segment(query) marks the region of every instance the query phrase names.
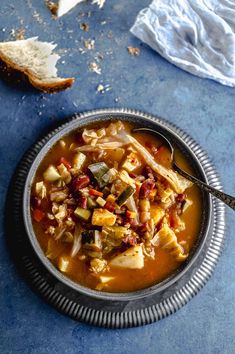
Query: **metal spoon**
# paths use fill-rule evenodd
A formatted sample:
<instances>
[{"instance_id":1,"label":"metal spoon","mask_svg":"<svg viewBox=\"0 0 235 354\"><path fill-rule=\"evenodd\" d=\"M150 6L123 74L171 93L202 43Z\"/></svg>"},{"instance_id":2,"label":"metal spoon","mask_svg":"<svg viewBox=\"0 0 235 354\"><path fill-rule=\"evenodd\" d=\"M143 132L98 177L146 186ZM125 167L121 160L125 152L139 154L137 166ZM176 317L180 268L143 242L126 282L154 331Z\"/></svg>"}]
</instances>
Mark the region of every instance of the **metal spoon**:
<instances>
[{"instance_id":1,"label":"metal spoon","mask_svg":"<svg viewBox=\"0 0 235 354\"><path fill-rule=\"evenodd\" d=\"M235 198L216 189L205 183L181 169L177 164L175 161L174 150L174 149L171 143L165 136L158 132L149 128L137 128L132 130L132 132L142 132L151 133L160 137L166 144L169 148L171 154L170 158L171 160L172 168L176 171L181 175L198 186L201 189L211 194L222 201L224 203L234 210L235 210Z\"/></svg>"}]
</instances>

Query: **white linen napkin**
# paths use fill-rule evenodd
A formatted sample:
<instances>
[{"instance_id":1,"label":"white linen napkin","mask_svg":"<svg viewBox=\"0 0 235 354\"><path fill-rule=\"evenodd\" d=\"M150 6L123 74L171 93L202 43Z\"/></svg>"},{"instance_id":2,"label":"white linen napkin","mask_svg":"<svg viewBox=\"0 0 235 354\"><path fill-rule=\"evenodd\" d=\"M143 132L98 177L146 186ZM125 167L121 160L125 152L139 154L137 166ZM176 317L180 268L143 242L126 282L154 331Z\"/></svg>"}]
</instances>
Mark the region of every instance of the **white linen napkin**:
<instances>
[{"instance_id":1,"label":"white linen napkin","mask_svg":"<svg viewBox=\"0 0 235 354\"><path fill-rule=\"evenodd\" d=\"M150 46L170 62L183 69L193 74L198 76L215 80L222 84L235 87L235 0L154 0L148 7L140 11L131 30L134 35Z\"/></svg>"}]
</instances>

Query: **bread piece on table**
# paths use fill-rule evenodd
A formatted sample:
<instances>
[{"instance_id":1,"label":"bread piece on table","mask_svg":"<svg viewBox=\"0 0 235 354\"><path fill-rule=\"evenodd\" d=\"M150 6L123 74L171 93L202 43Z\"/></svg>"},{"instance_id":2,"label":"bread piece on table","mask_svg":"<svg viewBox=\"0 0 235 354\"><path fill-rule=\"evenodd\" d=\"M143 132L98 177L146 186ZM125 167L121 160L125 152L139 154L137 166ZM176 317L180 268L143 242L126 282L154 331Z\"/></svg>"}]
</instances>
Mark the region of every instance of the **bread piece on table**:
<instances>
[{"instance_id":1,"label":"bread piece on table","mask_svg":"<svg viewBox=\"0 0 235 354\"><path fill-rule=\"evenodd\" d=\"M80 3L86 0L59 0L58 5L57 16L60 17L67 13L68 12L79 3Z\"/></svg>"},{"instance_id":2,"label":"bread piece on table","mask_svg":"<svg viewBox=\"0 0 235 354\"><path fill-rule=\"evenodd\" d=\"M60 17L67 13L68 12L74 7L78 4L85 1L86 0L59 0L58 3L57 16ZM105 0L93 0L92 2L93 4L97 4L99 7L99 8L103 7Z\"/></svg>"},{"instance_id":3,"label":"bread piece on table","mask_svg":"<svg viewBox=\"0 0 235 354\"><path fill-rule=\"evenodd\" d=\"M74 81L74 78L63 78L57 77L57 72L56 63L61 57L57 54L52 53L56 46L57 45L47 42L42 42L37 39L37 37L33 37L28 39L0 43L0 60L9 68L25 75L34 87L44 92L51 93L60 91L65 89L71 87Z\"/></svg>"}]
</instances>

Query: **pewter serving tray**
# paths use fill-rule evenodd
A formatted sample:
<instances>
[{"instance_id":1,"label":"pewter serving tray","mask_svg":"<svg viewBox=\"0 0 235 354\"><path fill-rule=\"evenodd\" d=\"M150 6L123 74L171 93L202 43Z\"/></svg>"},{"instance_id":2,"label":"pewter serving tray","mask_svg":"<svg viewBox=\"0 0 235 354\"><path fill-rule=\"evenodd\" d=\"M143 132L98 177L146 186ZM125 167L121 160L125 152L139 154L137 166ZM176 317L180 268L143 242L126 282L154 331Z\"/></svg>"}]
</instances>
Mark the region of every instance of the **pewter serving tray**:
<instances>
[{"instance_id":1,"label":"pewter serving tray","mask_svg":"<svg viewBox=\"0 0 235 354\"><path fill-rule=\"evenodd\" d=\"M161 319L173 313L179 309L201 290L211 275L221 253L225 236L225 208L222 202L204 195L204 206L208 205L208 210L204 210L201 234L202 241L195 252L196 256L187 262L172 276L163 282L143 291L126 294L107 294L89 290L78 286L66 277L60 275L58 271L52 266L42 262L41 258L36 254L25 228L23 217L23 197L25 186L25 182L29 175L30 170L45 144L50 143L55 135L67 131L70 126L76 127L82 121L88 122L97 121L102 121L102 117L110 120L119 118L134 121L140 119L146 119L146 125L157 123L162 130L166 129L169 133L176 137L176 143L182 142L186 153L196 163L204 178L211 186L222 190L221 184L214 167L203 150L190 136L174 125L158 117L135 110L123 109L104 109L78 114L68 122L53 131L34 145L25 155L21 161L13 178L8 193L6 222L8 242L18 268L23 274L32 288L54 307L61 312L77 320L91 324L111 328L122 328L138 326L148 324Z\"/></svg>"}]
</instances>

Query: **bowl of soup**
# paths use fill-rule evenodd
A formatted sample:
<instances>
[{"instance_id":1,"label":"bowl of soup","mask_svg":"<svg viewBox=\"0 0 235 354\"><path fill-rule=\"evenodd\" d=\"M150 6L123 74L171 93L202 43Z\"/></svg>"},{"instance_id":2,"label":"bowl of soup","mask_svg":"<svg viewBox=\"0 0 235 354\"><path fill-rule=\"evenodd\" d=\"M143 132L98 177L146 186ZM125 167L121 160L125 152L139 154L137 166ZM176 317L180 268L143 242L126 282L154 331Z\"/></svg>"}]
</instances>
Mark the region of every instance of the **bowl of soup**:
<instances>
[{"instance_id":1,"label":"bowl of soup","mask_svg":"<svg viewBox=\"0 0 235 354\"><path fill-rule=\"evenodd\" d=\"M210 199L194 185L172 169L169 151L162 141L153 134L134 132L134 128L147 126L168 136L172 141L176 150L177 163L184 169L205 180L203 171L197 159L184 142L174 133L159 123L140 116L114 115L106 114L73 120L53 135L41 150L31 167L26 181L24 195L24 220L28 236L34 250L42 263L55 277L68 286L84 294L103 299L130 299L149 295L169 286L180 278L192 265L199 254L207 235L210 217Z\"/></svg>"}]
</instances>

